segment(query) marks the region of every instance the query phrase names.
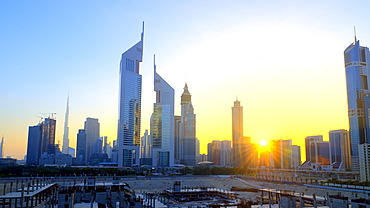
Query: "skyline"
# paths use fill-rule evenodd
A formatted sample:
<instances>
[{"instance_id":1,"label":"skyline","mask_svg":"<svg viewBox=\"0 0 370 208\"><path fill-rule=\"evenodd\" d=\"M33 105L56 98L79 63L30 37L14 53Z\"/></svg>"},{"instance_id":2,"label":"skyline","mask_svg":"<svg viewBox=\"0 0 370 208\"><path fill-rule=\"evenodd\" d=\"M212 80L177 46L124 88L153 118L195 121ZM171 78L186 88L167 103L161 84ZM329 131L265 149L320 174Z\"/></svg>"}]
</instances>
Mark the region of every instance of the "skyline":
<instances>
[{"instance_id":1,"label":"skyline","mask_svg":"<svg viewBox=\"0 0 370 208\"><path fill-rule=\"evenodd\" d=\"M107 136L110 142L117 137L119 77L119 63L121 54L140 39L141 23L145 21L144 53L141 71L143 78L142 111L142 135L148 127L155 97L152 87L152 56L156 54L156 62L161 74L175 90L175 115L181 115L180 98L184 84L188 84L197 117L197 136L201 144L201 153L206 153L206 145L213 140L231 140L231 108L236 95L244 109L244 136L250 136L252 141L259 144L259 140L292 139L294 144L301 146L303 156L305 136L322 135L327 142L330 130L348 129L347 102L343 53L346 47L354 41L353 26L357 27L357 36L362 46L370 46L366 9L370 3L361 0L359 5L344 1L326 2L313 1L308 4L289 1L282 2L267 1L255 3L236 2L228 3L210 1L173 2L154 3L147 1L133 4L118 2L107 3L92 1L87 4L72 1L58 2L37 1L33 2L0 2L0 25L5 29L0 38L1 51L0 75L3 86L0 90L1 102L0 134L5 138L4 154L21 160L26 152L28 126L37 125L39 112L57 114L56 143L63 141L63 129L66 97L70 95L69 136L71 147L75 147L78 129L82 129L87 117L98 118L101 125L101 136ZM209 129L220 129L216 133Z\"/></svg>"}]
</instances>

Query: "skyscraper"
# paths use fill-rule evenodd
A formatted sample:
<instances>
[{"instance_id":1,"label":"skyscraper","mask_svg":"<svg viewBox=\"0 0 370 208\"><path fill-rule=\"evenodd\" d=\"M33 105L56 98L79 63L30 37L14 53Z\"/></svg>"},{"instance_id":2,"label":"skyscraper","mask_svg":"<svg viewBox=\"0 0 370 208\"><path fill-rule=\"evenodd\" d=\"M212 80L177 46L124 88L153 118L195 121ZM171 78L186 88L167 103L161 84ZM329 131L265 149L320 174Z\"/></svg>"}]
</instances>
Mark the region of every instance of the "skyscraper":
<instances>
[{"instance_id":1,"label":"skyscraper","mask_svg":"<svg viewBox=\"0 0 370 208\"><path fill-rule=\"evenodd\" d=\"M243 149L242 151L243 129L243 108L240 104L240 101L236 100L233 107L232 108L232 140L233 156L234 164L235 166L239 166L242 164L241 159L242 159L242 155Z\"/></svg>"},{"instance_id":2,"label":"skyscraper","mask_svg":"<svg viewBox=\"0 0 370 208\"><path fill-rule=\"evenodd\" d=\"M141 101L142 79L140 72L140 62L142 62L143 48L144 22L143 25L143 30L141 34L141 40L122 54L120 65L120 92L119 96L120 102L118 128L118 167L130 167L134 165L139 165L140 130L141 124Z\"/></svg>"},{"instance_id":3,"label":"skyscraper","mask_svg":"<svg viewBox=\"0 0 370 208\"><path fill-rule=\"evenodd\" d=\"M41 154L40 152L41 142L41 123L39 124L34 126L30 126L28 132L28 137L27 152L27 156L26 161L27 165L38 165L38 161Z\"/></svg>"},{"instance_id":4,"label":"skyscraper","mask_svg":"<svg viewBox=\"0 0 370 208\"><path fill-rule=\"evenodd\" d=\"M312 136L306 137L305 141L306 149L306 160L302 167L306 168L315 169L315 170L324 168L328 168L330 164L330 157L329 142L327 141L323 141L323 137L322 135L318 135L316 136Z\"/></svg>"},{"instance_id":5,"label":"skyscraper","mask_svg":"<svg viewBox=\"0 0 370 208\"><path fill-rule=\"evenodd\" d=\"M64 130L63 141L62 152L65 154L69 154L69 129L68 125L69 115L69 95L67 99L67 104L65 116Z\"/></svg>"},{"instance_id":6,"label":"skyscraper","mask_svg":"<svg viewBox=\"0 0 370 208\"><path fill-rule=\"evenodd\" d=\"M301 164L301 151L300 146L296 145L292 145L291 148L292 152L291 161L291 168L298 169L298 168Z\"/></svg>"},{"instance_id":7,"label":"skyscraper","mask_svg":"<svg viewBox=\"0 0 370 208\"><path fill-rule=\"evenodd\" d=\"M50 118L45 118L41 126L41 150L40 154L46 153L49 154L55 154L55 148L56 150L55 144L55 140L56 124L56 120L53 118L52 118L48 117Z\"/></svg>"},{"instance_id":8,"label":"skyscraper","mask_svg":"<svg viewBox=\"0 0 370 208\"><path fill-rule=\"evenodd\" d=\"M180 164L181 163L181 159L183 154L181 151L180 144L181 132L181 116L176 116L174 117L175 129L174 133L175 135L175 139L174 143L175 147L174 146L175 162L176 164Z\"/></svg>"},{"instance_id":9,"label":"skyscraper","mask_svg":"<svg viewBox=\"0 0 370 208\"><path fill-rule=\"evenodd\" d=\"M99 139L100 135L100 125L97 118L87 118L85 122L84 128L86 135L86 139L85 158L85 162L87 165L90 161L91 154L93 153L93 148L96 141L97 140Z\"/></svg>"},{"instance_id":10,"label":"skyscraper","mask_svg":"<svg viewBox=\"0 0 370 208\"><path fill-rule=\"evenodd\" d=\"M3 136L0 144L0 158L4 158L4 138Z\"/></svg>"},{"instance_id":11,"label":"skyscraper","mask_svg":"<svg viewBox=\"0 0 370 208\"><path fill-rule=\"evenodd\" d=\"M141 153L140 158L151 158L151 149L152 151L151 137L148 132L148 130L145 130L144 134L141 138Z\"/></svg>"},{"instance_id":12,"label":"skyscraper","mask_svg":"<svg viewBox=\"0 0 370 208\"><path fill-rule=\"evenodd\" d=\"M84 129L79 129L78 132L77 136L76 153L76 158L79 158L81 162L83 162L84 164L86 153L86 134Z\"/></svg>"},{"instance_id":13,"label":"skyscraper","mask_svg":"<svg viewBox=\"0 0 370 208\"><path fill-rule=\"evenodd\" d=\"M48 117L50 118L45 118L43 122L39 123L38 125L32 126L29 127L28 137L27 154L27 164L30 165L37 165L39 164L39 160L42 154L55 154L55 136L56 120L52 118Z\"/></svg>"},{"instance_id":14,"label":"skyscraper","mask_svg":"<svg viewBox=\"0 0 370 208\"><path fill-rule=\"evenodd\" d=\"M363 143L358 146L359 158L360 179L362 181L369 181L370 179L370 159L369 155L370 149L370 144L368 143Z\"/></svg>"},{"instance_id":15,"label":"skyscraper","mask_svg":"<svg viewBox=\"0 0 370 208\"><path fill-rule=\"evenodd\" d=\"M340 170L344 171L352 169L351 168L351 154L350 144L349 133L347 130L341 129L339 130L334 130L329 132L330 152L330 164L334 167L332 168Z\"/></svg>"},{"instance_id":16,"label":"skyscraper","mask_svg":"<svg viewBox=\"0 0 370 208\"><path fill-rule=\"evenodd\" d=\"M323 140L323 136L321 135L318 135L314 136L309 136L305 138L305 145L306 161L312 161L311 157L313 153L311 153L315 151L316 150L311 150L311 147L313 146L309 145L313 142L322 142Z\"/></svg>"},{"instance_id":17,"label":"skyscraper","mask_svg":"<svg viewBox=\"0 0 370 208\"><path fill-rule=\"evenodd\" d=\"M271 146L272 166L277 169L286 169L291 168L292 152L292 140L285 140L279 139L281 140L272 140L271 142Z\"/></svg>"},{"instance_id":18,"label":"skyscraper","mask_svg":"<svg viewBox=\"0 0 370 208\"><path fill-rule=\"evenodd\" d=\"M233 165L232 164L231 141L227 140L220 141L216 140L213 140L211 144L210 142L208 145L208 156L211 156L207 159L212 162L213 162L214 165L229 166Z\"/></svg>"},{"instance_id":19,"label":"skyscraper","mask_svg":"<svg viewBox=\"0 0 370 208\"><path fill-rule=\"evenodd\" d=\"M156 101L151 119L151 125L152 147L153 147L152 152L153 166L168 167L174 165L174 103L174 90L156 71L156 66L154 60L154 90L156 93Z\"/></svg>"},{"instance_id":20,"label":"skyscraper","mask_svg":"<svg viewBox=\"0 0 370 208\"><path fill-rule=\"evenodd\" d=\"M231 141L227 140L223 140L222 142L221 140L220 158L220 165L223 166L231 166L232 162L231 157Z\"/></svg>"},{"instance_id":21,"label":"skyscraper","mask_svg":"<svg viewBox=\"0 0 370 208\"><path fill-rule=\"evenodd\" d=\"M344 57L346 77L347 89L348 113L350 128L351 149L352 157L352 170L359 171L359 162L358 145L360 144L369 143L370 134L369 125L369 111L370 105L369 86L370 78L369 74L370 58L369 48L361 46L355 36L355 42L347 47L344 52Z\"/></svg>"},{"instance_id":22,"label":"skyscraper","mask_svg":"<svg viewBox=\"0 0 370 208\"><path fill-rule=\"evenodd\" d=\"M196 116L194 113L194 109L191 100L191 95L188 89L187 83L185 84L184 91L181 97L181 113L180 136L180 163L189 166L195 166L197 160L196 158L199 153L197 151L196 126Z\"/></svg>"}]
</instances>

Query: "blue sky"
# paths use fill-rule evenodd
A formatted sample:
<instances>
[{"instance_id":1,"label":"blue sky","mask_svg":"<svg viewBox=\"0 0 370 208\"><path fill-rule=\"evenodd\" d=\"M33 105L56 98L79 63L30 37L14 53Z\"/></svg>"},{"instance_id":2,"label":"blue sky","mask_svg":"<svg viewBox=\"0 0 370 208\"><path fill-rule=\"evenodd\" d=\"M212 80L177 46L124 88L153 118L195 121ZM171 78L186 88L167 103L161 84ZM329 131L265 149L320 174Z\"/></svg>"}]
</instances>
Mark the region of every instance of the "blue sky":
<instances>
[{"instance_id":1,"label":"blue sky","mask_svg":"<svg viewBox=\"0 0 370 208\"><path fill-rule=\"evenodd\" d=\"M261 139L293 139L293 143L300 144L306 135L325 134L330 130L348 127L344 72L342 52L353 40L353 26L357 27L357 33L362 45L370 46L369 12L370 2L366 1L169 1L36 1L0 1L0 83L0 134L4 135L6 143L5 154L20 159L25 154L28 126L38 124L40 113L57 113L57 140L62 141L64 117L67 96L70 95L70 133L71 147L75 146L77 130L82 128L86 117L97 117L101 124L101 135L108 136L110 141L115 140L118 116L119 56L140 39L141 25L145 20L144 51L144 60L140 68L143 76L142 131L149 128L149 119L154 101L152 57L155 53L158 73L176 90L176 113L180 111L179 96L186 81L192 94L198 125L197 134L203 147L213 140L231 139L231 107L237 95L245 110L245 136L251 136L255 142ZM291 112L287 114L274 114L277 112Z\"/></svg>"}]
</instances>

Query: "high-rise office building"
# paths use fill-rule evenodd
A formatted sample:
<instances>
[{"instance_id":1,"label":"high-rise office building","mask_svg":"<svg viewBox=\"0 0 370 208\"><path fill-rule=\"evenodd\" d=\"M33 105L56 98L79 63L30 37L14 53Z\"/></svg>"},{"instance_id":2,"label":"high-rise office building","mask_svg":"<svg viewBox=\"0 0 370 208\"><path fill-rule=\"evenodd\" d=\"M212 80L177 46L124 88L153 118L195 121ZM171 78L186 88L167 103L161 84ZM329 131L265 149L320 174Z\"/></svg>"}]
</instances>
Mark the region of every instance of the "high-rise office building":
<instances>
[{"instance_id":1,"label":"high-rise office building","mask_svg":"<svg viewBox=\"0 0 370 208\"><path fill-rule=\"evenodd\" d=\"M46 154L53 155L55 154L55 138L56 120L52 118L48 117L50 118L45 118L44 121L35 126L30 126L29 129L28 137L27 154L27 164L30 165L37 165L39 164L39 160L42 154Z\"/></svg>"},{"instance_id":2,"label":"high-rise office building","mask_svg":"<svg viewBox=\"0 0 370 208\"><path fill-rule=\"evenodd\" d=\"M195 139L196 148L195 153L196 151L196 164L198 164L198 163L203 161L200 153L200 142L198 138Z\"/></svg>"},{"instance_id":3,"label":"high-rise office building","mask_svg":"<svg viewBox=\"0 0 370 208\"><path fill-rule=\"evenodd\" d=\"M195 166L197 161L197 156L200 152L197 152L196 125L196 116L194 113L194 109L191 100L191 95L188 89L187 83L185 85L184 90L181 96L181 113L180 136L180 163L189 166Z\"/></svg>"},{"instance_id":4,"label":"high-rise office building","mask_svg":"<svg viewBox=\"0 0 370 208\"><path fill-rule=\"evenodd\" d=\"M86 140L85 157L85 162L87 165L90 161L91 154L93 153L94 143L95 145L96 140L98 140L100 136L100 125L97 118L87 118L84 125L84 128L86 136Z\"/></svg>"},{"instance_id":5,"label":"high-rise office building","mask_svg":"<svg viewBox=\"0 0 370 208\"><path fill-rule=\"evenodd\" d=\"M268 151L263 151L265 152L261 152L260 155L259 162L260 160L259 165L259 166L264 167L269 167L271 163L271 153Z\"/></svg>"},{"instance_id":6,"label":"high-rise office building","mask_svg":"<svg viewBox=\"0 0 370 208\"><path fill-rule=\"evenodd\" d=\"M213 147L212 143L208 143L207 146L207 161L208 161L212 162L213 158L212 152L213 148Z\"/></svg>"},{"instance_id":7,"label":"high-rise office building","mask_svg":"<svg viewBox=\"0 0 370 208\"><path fill-rule=\"evenodd\" d=\"M149 134L148 130L145 130L144 134L141 138L141 149L140 158L151 158L151 148L152 150L151 138Z\"/></svg>"},{"instance_id":8,"label":"high-rise office building","mask_svg":"<svg viewBox=\"0 0 370 208\"><path fill-rule=\"evenodd\" d=\"M323 141L323 139L322 135L317 135L319 136L312 136L306 137L305 143L306 145L306 160L304 164L301 166L304 168L308 168L317 170L318 169L329 168L330 164L330 157L329 142L327 141Z\"/></svg>"},{"instance_id":9,"label":"high-rise office building","mask_svg":"<svg viewBox=\"0 0 370 208\"><path fill-rule=\"evenodd\" d=\"M242 142L240 146L241 148L241 157L239 165L239 167L254 168L258 166L258 145L254 143L246 142L249 141L250 141L250 137L243 137L242 140Z\"/></svg>"},{"instance_id":10,"label":"high-rise office building","mask_svg":"<svg viewBox=\"0 0 370 208\"><path fill-rule=\"evenodd\" d=\"M223 166L231 166L232 164L232 158L231 156L232 152L231 145L231 141L227 140L223 140L222 142L221 140L220 157L220 165Z\"/></svg>"},{"instance_id":11,"label":"high-rise office building","mask_svg":"<svg viewBox=\"0 0 370 208\"><path fill-rule=\"evenodd\" d=\"M41 154L42 154L46 152L48 154L55 154L55 148L56 150L55 142L56 122L57 121L53 118L48 117L50 118L45 118L41 126L42 135L41 140Z\"/></svg>"},{"instance_id":12,"label":"high-rise office building","mask_svg":"<svg viewBox=\"0 0 370 208\"><path fill-rule=\"evenodd\" d=\"M349 133L347 130L341 129L339 130L334 130L329 132L330 152L330 163L333 167L333 169L335 169L343 171L350 170L351 168L351 155L350 142Z\"/></svg>"},{"instance_id":13,"label":"high-rise office building","mask_svg":"<svg viewBox=\"0 0 370 208\"><path fill-rule=\"evenodd\" d=\"M175 146L174 152L175 162L176 164L180 164L180 161L183 154L181 151L182 151L180 147L180 141L181 133L180 131L182 126L181 123L181 116L175 116L174 118L175 128L174 132L175 136L174 146Z\"/></svg>"},{"instance_id":14,"label":"high-rise office building","mask_svg":"<svg viewBox=\"0 0 370 208\"><path fill-rule=\"evenodd\" d=\"M361 181L370 181L370 154L369 156L370 148L370 144L368 143L364 143L359 145L358 144L359 160L360 178Z\"/></svg>"},{"instance_id":15,"label":"high-rise office building","mask_svg":"<svg viewBox=\"0 0 370 208\"><path fill-rule=\"evenodd\" d=\"M67 99L67 104L65 116L64 131L63 140L62 153L67 154L69 154L69 129L68 125L69 117L69 95Z\"/></svg>"},{"instance_id":16,"label":"high-rise office building","mask_svg":"<svg viewBox=\"0 0 370 208\"><path fill-rule=\"evenodd\" d=\"M77 138L76 151L76 158L80 159L81 163L83 160L83 162L85 161L86 153L86 134L84 129L79 129L81 130L78 130Z\"/></svg>"},{"instance_id":17,"label":"high-rise office building","mask_svg":"<svg viewBox=\"0 0 370 208\"><path fill-rule=\"evenodd\" d=\"M209 161L213 162L214 165L229 166L231 166L233 162L232 160L232 156L231 141L227 140L225 140L221 141L215 140L208 144L208 151Z\"/></svg>"},{"instance_id":18,"label":"high-rise office building","mask_svg":"<svg viewBox=\"0 0 370 208\"><path fill-rule=\"evenodd\" d=\"M291 148L291 168L298 169L298 168L301 164L302 163L301 160L301 151L300 146L296 145L292 145Z\"/></svg>"},{"instance_id":19,"label":"high-rise office building","mask_svg":"<svg viewBox=\"0 0 370 208\"><path fill-rule=\"evenodd\" d=\"M140 73L140 62L142 62L143 52L143 39L144 31L141 32L141 40L122 54L120 65L120 92L119 96L120 102L118 128L118 167L130 167L135 165L139 165L140 130L141 126L141 102L142 80L142 76ZM144 29L144 23L143 25L143 31Z\"/></svg>"},{"instance_id":20,"label":"high-rise office building","mask_svg":"<svg viewBox=\"0 0 370 208\"><path fill-rule=\"evenodd\" d=\"M292 140L284 140L281 139L277 140L272 140L271 143L271 152L272 162L272 166L277 169L287 169L291 168L292 152Z\"/></svg>"},{"instance_id":21,"label":"high-rise office building","mask_svg":"<svg viewBox=\"0 0 370 208\"><path fill-rule=\"evenodd\" d=\"M221 145L221 141L215 140L213 140L211 144L210 142L208 145L208 153L209 161L213 162L214 165L220 165L221 161L220 159Z\"/></svg>"},{"instance_id":22,"label":"high-rise office building","mask_svg":"<svg viewBox=\"0 0 370 208\"><path fill-rule=\"evenodd\" d=\"M98 154L102 154L103 152L103 137L99 137L95 142L94 144L92 153L94 154L94 153Z\"/></svg>"},{"instance_id":23,"label":"high-rise office building","mask_svg":"<svg viewBox=\"0 0 370 208\"><path fill-rule=\"evenodd\" d=\"M370 136L369 121L369 113L370 103L369 88L370 78L369 74L370 60L370 55L369 48L367 47L360 46L360 42L355 38L355 42L350 45L345 49L344 54L345 70L346 76L348 109L348 113L350 128L351 149L352 159L352 170L359 171L359 162L358 145L360 144L369 143Z\"/></svg>"},{"instance_id":24,"label":"high-rise office building","mask_svg":"<svg viewBox=\"0 0 370 208\"><path fill-rule=\"evenodd\" d=\"M27 156L26 161L27 165L38 165L38 161L40 156L41 156L41 149L40 151L41 143L41 123L39 124L34 126L30 126L28 132L28 139L27 152Z\"/></svg>"},{"instance_id":25,"label":"high-rise office building","mask_svg":"<svg viewBox=\"0 0 370 208\"><path fill-rule=\"evenodd\" d=\"M151 119L151 126L152 148L152 166L168 167L174 165L174 129L174 90L156 71L156 66L154 60L154 90L156 93L156 101Z\"/></svg>"},{"instance_id":26,"label":"high-rise office building","mask_svg":"<svg viewBox=\"0 0 370 208\"><path fill-rule=\"evenodd\" d=\"M321 135L318 135L314 136L309 136L305 138L305 145L306 161L311 161L311 155L314 150L311 150L311 146L310 143L315 142L322 142L323 140L323 136Z\"/></svg>"},{"instance_id":27,"label":"high-rise office building","mask_svg":"<svg viewBox=\"0 0 370 208\"><path fill-rule=\"evenodd\" d=\"M243 157L242 156L242 151L243 153L242 147L243 141L243 108L240 104L240 101L236 100L233 107L232 108L232 140L233 156L234 166L238 166L242 165L243 162L241 161Z\"/></svg>"},{"instance_id":28,"label":"high-rise office building","mask_svg":"<svg viewBox=\"0 0 370 208\"><path fill-rule=\"evenodd\" d=\"M3 136L0 144L0 158L4 158L4 138Z\"/></svg>"}]
</instances>

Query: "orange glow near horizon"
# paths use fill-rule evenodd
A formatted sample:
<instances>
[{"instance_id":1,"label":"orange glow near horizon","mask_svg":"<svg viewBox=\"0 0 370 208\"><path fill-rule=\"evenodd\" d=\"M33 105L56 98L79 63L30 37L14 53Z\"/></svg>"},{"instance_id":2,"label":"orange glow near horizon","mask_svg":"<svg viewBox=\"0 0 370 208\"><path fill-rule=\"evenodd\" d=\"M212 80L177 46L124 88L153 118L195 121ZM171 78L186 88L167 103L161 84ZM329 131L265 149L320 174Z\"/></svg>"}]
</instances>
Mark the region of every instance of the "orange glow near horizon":
<instances>
[{"instance_id":1,"label":"orange glow near horizon","mask_svg":"<svg viewBox=\"0 0 370 208\"><path fill-rule=\"evenodd\" d=\"M269 153L271 149L269 142L266 140L263 139L259 141L259 145L258 149L259 153L268 151Z\"/></svg>"}]
</instances>

